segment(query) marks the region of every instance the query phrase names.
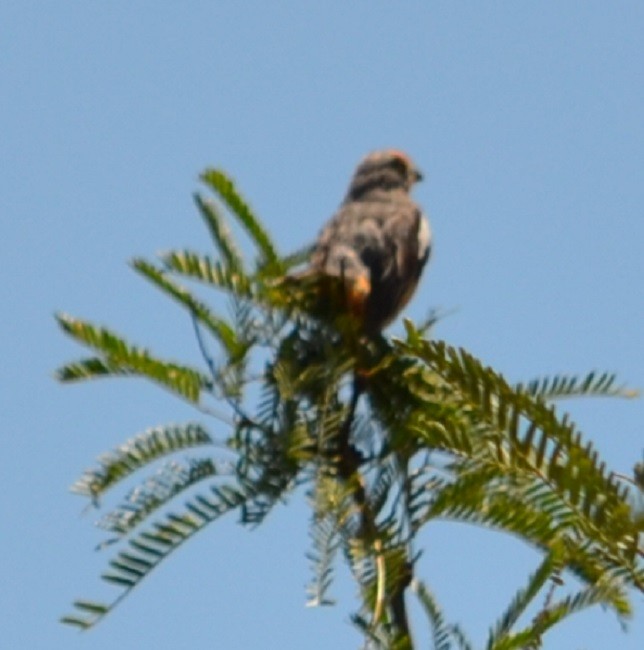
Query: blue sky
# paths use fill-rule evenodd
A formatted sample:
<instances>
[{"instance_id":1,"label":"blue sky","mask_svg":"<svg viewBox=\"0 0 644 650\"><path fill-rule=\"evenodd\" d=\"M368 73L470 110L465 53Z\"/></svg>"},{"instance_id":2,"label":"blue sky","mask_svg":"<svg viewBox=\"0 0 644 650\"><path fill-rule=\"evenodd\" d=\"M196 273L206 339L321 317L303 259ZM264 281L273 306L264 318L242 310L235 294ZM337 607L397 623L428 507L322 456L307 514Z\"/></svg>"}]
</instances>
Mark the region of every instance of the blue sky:
<instances>
[{"instance_id":1,"label":"blue sky","mask_svg":"<svg viewBox=\"0 0 644 650\"><path fill-rule=\"evenodd\" d=\"M189 321L127 268L128 259L173 247L208 248L208 240L190 199L200 171L209 164L228 169L285 252L309 242L338 205L355 162L371 149L392 145L410 152L427 176L415 196L428 210L435 233L435 253L408 315L420 320L432 306L453 313L439 325L435 335L466 348L516 381L558 372L582 373L593 368L615 371L630 385L644 387L644 261L644 5L640 2L263 2L36 3L25 0L0 6L0 211L3 227L0 249L7 276L1 286L3 362L0 368L3 429L0 625L3 647L54 650L133 648L353 648L360 642L347 617L354 603L352 584L340 570L334 609L305 610L307 512L302 499L277 510L261 530L250 532L229 521L217 523L179 551L97 628L83 635L56 622L74 598L106 595L97 577L110 556L92 551L101 536L67 487L101 452L151 425L193 418L194 413L164 393L135 380L63 388L52 380L52 369L82 352L56 330L51 314L63 310L110 325L169 357L197 359ZM461 621L478 642L538 558L519 541L463 526L439 524L427 530L421 574L435 589L449 617ZM601 401L567 404L577 422L615 470L628 473L642 454L643 401ZM644 606L636 595L637 617L624 636L612 616L596 609L571 620L545 640L547 649L641 649L644 637Z\"/></svg>"}]
</instances>

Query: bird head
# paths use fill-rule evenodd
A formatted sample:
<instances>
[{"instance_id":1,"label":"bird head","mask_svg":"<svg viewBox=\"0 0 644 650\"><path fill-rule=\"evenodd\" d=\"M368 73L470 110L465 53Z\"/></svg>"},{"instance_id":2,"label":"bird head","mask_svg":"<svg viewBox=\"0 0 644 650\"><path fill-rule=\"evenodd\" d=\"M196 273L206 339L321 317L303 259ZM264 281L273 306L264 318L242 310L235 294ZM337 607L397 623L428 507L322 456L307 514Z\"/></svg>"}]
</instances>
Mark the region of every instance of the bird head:
<instances>
[{"instance_id":1,"label":"bird head","mask_svg":"<svg viewBox=\"0 0 644 650\"><path fill-rule=\"evenodd\" d=\"M416 182L422 180L422 175L409 156L401 151L393 149L371 152L359 163L350 184L347 196L347 200L358 200L373 191L388 191L398 189L409 191Z\"/></svg>"}]
</instances>

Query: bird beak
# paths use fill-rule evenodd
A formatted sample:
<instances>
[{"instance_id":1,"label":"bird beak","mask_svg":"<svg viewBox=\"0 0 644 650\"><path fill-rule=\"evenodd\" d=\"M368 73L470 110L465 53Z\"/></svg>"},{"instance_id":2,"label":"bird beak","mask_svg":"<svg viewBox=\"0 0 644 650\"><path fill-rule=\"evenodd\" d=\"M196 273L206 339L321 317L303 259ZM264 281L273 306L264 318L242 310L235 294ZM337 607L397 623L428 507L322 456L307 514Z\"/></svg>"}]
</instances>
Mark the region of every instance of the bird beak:
<instances>
[{"instance_id":1,"label":"bird beak","mask_svg":"<svg viewBox=\"0 0 644 650\"><path fill-rule=\"evenodd\" d=\"M413 176L414 182L419 182L423 180L423 175L421 171L417 169L413 169Z\"/></svg>"}]
</instances>

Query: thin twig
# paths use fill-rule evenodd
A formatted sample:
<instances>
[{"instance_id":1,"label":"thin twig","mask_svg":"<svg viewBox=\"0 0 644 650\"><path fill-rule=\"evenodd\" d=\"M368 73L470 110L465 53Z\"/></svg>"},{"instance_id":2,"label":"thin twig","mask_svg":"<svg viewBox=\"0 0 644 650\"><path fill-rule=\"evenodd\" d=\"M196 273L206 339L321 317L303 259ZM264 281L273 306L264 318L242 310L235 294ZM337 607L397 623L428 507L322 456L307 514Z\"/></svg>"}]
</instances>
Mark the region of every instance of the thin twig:
<instances>
[{"instance_id":1,"label":"thin twig","mask_svg":"<svg viewBox=\"0 0 644 650\"><path fill-rule=\"evenodd\" d=\"M220 375L216 367L214 360L208 351L195 313L193 311L191 314L193 326L199 349L203 359L207 366L210 373L214 386L221 382ZM249 416L242 408L239 402L226 395L224 390L222 397L235 412L238 417L243 423L247 423L259 429L263 428ZM230 421L231 426L235 426L235 422Z\"/></svg>"}]
</instances>

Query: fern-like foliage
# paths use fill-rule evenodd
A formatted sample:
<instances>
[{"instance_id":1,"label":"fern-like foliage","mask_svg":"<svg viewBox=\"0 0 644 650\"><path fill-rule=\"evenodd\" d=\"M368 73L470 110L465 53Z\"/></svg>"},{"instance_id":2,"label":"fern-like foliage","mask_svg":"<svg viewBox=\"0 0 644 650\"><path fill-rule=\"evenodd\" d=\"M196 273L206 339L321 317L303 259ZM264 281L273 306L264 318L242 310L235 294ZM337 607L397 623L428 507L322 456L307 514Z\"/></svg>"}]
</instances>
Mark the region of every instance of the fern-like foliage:
<instances>
[{"instance_id":1,"label":"fern-like foliage","mask_svg":"<svg viewBox=\"0 0 644 650\"><path fill-rule=\"evenodd\" d=\"M370 647L405 650L414 647L405 599L410 590L416 594L430 626L435 650L472 649L459 625L448 623L435 595L415 576L420 536L439 517L506 531L539 549L544 558L489 631L488 650L541 647L543 634L564 618L595 603L611 607L621 619L630 615L630 591L644 591L641 543L644 519L633 514L633 492L641 488L610 471L570 418L556 409L553 400L583 396L633 397L611 374L565 375L514 385L468 352L429 337L435 317L417 328L408 321L405 339L364 338L345 310L342 280L289 273L307 252L284 257L227 174L209 169L201 177L215 198L196 195L195 201L215 249L209 255L183 249L164 253L158 261L135 258L133 269L186 312L203 358L202 369L166 360L106 329L61 313L56 319L63 330L95 354L63 366L57 374L64 383L108 376L139 376L159 384L205 412L204 400L220 400L228 428L226 439L217 444L202 423L160 426L139 434L107 453L71 487L98 507L112 488L139 479L98 523L110 535L98 548L118 548L102 578L120 590L108 604L80 599L64 622L86 629L96 624L178 547L227 512L236 512L242 524L257 526L299 486L305 485L311 508L311 605L330 605L335 564L346 561L358 587L362 607L351 617ZM229 226L232 219L248 237L257 254L253 264L246 262ZM229 297L229 313L221 316L203 296L210 288ZM541 602L534 619L526 624L526 611Z\"/></svg>"},{"instance_id":2,"label":"fern-like foliage","mask_svg":"<svg viewBox=\"0 0 644 650\"><path fill-rule=\"evenodd\" d=\"M155 358L148 350L130 345L126 340L106 328L99 327L64 314L60 314L56 317L60 326L66 333L87 346L97 351L101 356L82 360L61 367L57 373L58 380L67 382L109 376L140 376L151 380L162 385L178 395L193 403L197 403L203 390L211 389L211 379L205 374L188 366Z\"/></svg>"},{"instance_id":3,"label":"fern-like foliage","mask_svg":"<svg viewBox=\"0 0 644 650\"><path fill-rule=\"evenodd\" d=\"M80 479L71 486L72 492L97 500L109 489L133 473L162 457L181 450L204 445L211 445L213 441L206 429L200 424L192 422L184 425L174 425L154 427L134 437L115 449L100 456L97 468L86 470Z\"/></svg>"},{"instance_id":4,"label":"fern-like foliage","mask_svg":"<svg viewBox=\"0 0 644 650\"><path fill-rule=\"evenodd\" d=\"M457 624L448 624L436 598L422 581L415 580L412 586L413 590L425 612L431 625L432 635L432 650L450 650L455 647L461 650L473 650L464 633Z\"/></svg>"},{"instance_id":5,"label":"fern-like foliage","mask_svg":"<svg viewBox=\"0 0 644 650\"><path fill-rule=\"evenodd\" d=\"M226 266L232 269L241 270L245 267L242 255L230 232L227 224L225 215L216 203L203 197L199 194L195 194L195 202L206 225L209 231L214 244Z\"/></svg>"},{"instance_id":6,"label":"fern-like foliage","mask_svg":"<svg viewBox=\"0 0 644 650\"><path fill-rule=\"evenodd\" d=\"M617 384L617 376L613 373L598 373L593 371L582 377L560 375L532 380L525 385L521 384L517 385L517 390L522 390L530 395L548 400L552 400L561 398L599 396L632 398L638 396L637 392Z\"/></svg>"},{"instance_id":7,"label":"fern-like foliage","mask_svg":"<svg viewBox=\"0 0 644 650\"><path fill-rule=\"evenodd\" d=\"M416 339L414 329L408 325L409 341L399 344L405 352L417 355L429 368L449 381L454 389L453 396L476 425L476 437L458 448L463 439L456 437L452 439L457 460L450 466L455 478L435 492L433 501L423 516L428 519L438 516L469 520L503 529L526 538L541 547L553 549L565 543L569 556L567 565L588 580L596 581L607 571L621 570L629 572L634 583L641 587L638 569L641 525L634 521L629 504L629 491L601 462L591 443L584 443L574 424L565 417L559 417L553 406L519 388L514 390L497 372L485 367L467 352L450 348L447 344ZM422 437L425 425L435 425L422 413L414 426ZM612 604L620 614L625 614L623 598L617 597Z\"/></svg>"},{"instance_id":8,"label":"fern-like foliage","mask_svg":"<svg viewBox=\"0 0 644 650\"><path fill-rule=\"evenodd\" d=\"M169 512L137 534L133 534L127 541L125 549L120 551L109 563L109 568L101 577L105 581L122 589L119 596L109 603L97 603L93 601L82 600L74 602L76 613L63 617L62 622L86 629L96 624L116 606L155 568L175 550L207 525L228 512L237 510L253 496L251 489L243 490L236 486L226 485L218 486L212 485L206 494L200 494L186 502L179 512Z\"/></svg>"},{"instance_id":9,"label":"fern-like foliage","mask_svg":"<svg viewBox=\"0 0 644 650\"><path fill-rule=\"evenodd\" d=\"M257 250L262 264L273 264L279 267L279 258L276 248L269 235L237 190L233 182L224 171L214 169L208 169L201 176L202 180L215 191L218 196L234 215L239 223L245 228Z\"/></svg>"},{"instance_id":10,"label":"fern-like foliage","mask_svg":"<svg viewBox=\"0 0 644 650\"><path fill-rule=\"evenodd\" d=\"M248 347L240 340L233 325L225 319L214 314L204 302L199 300L185 288L170 278L165 271L142 259L137 259L132 262L133 268L166 294L178 302L182 306L190 311L194 318L215 338L229 358L236 359L243 355Z\"/></svg>"}]
</instances>

